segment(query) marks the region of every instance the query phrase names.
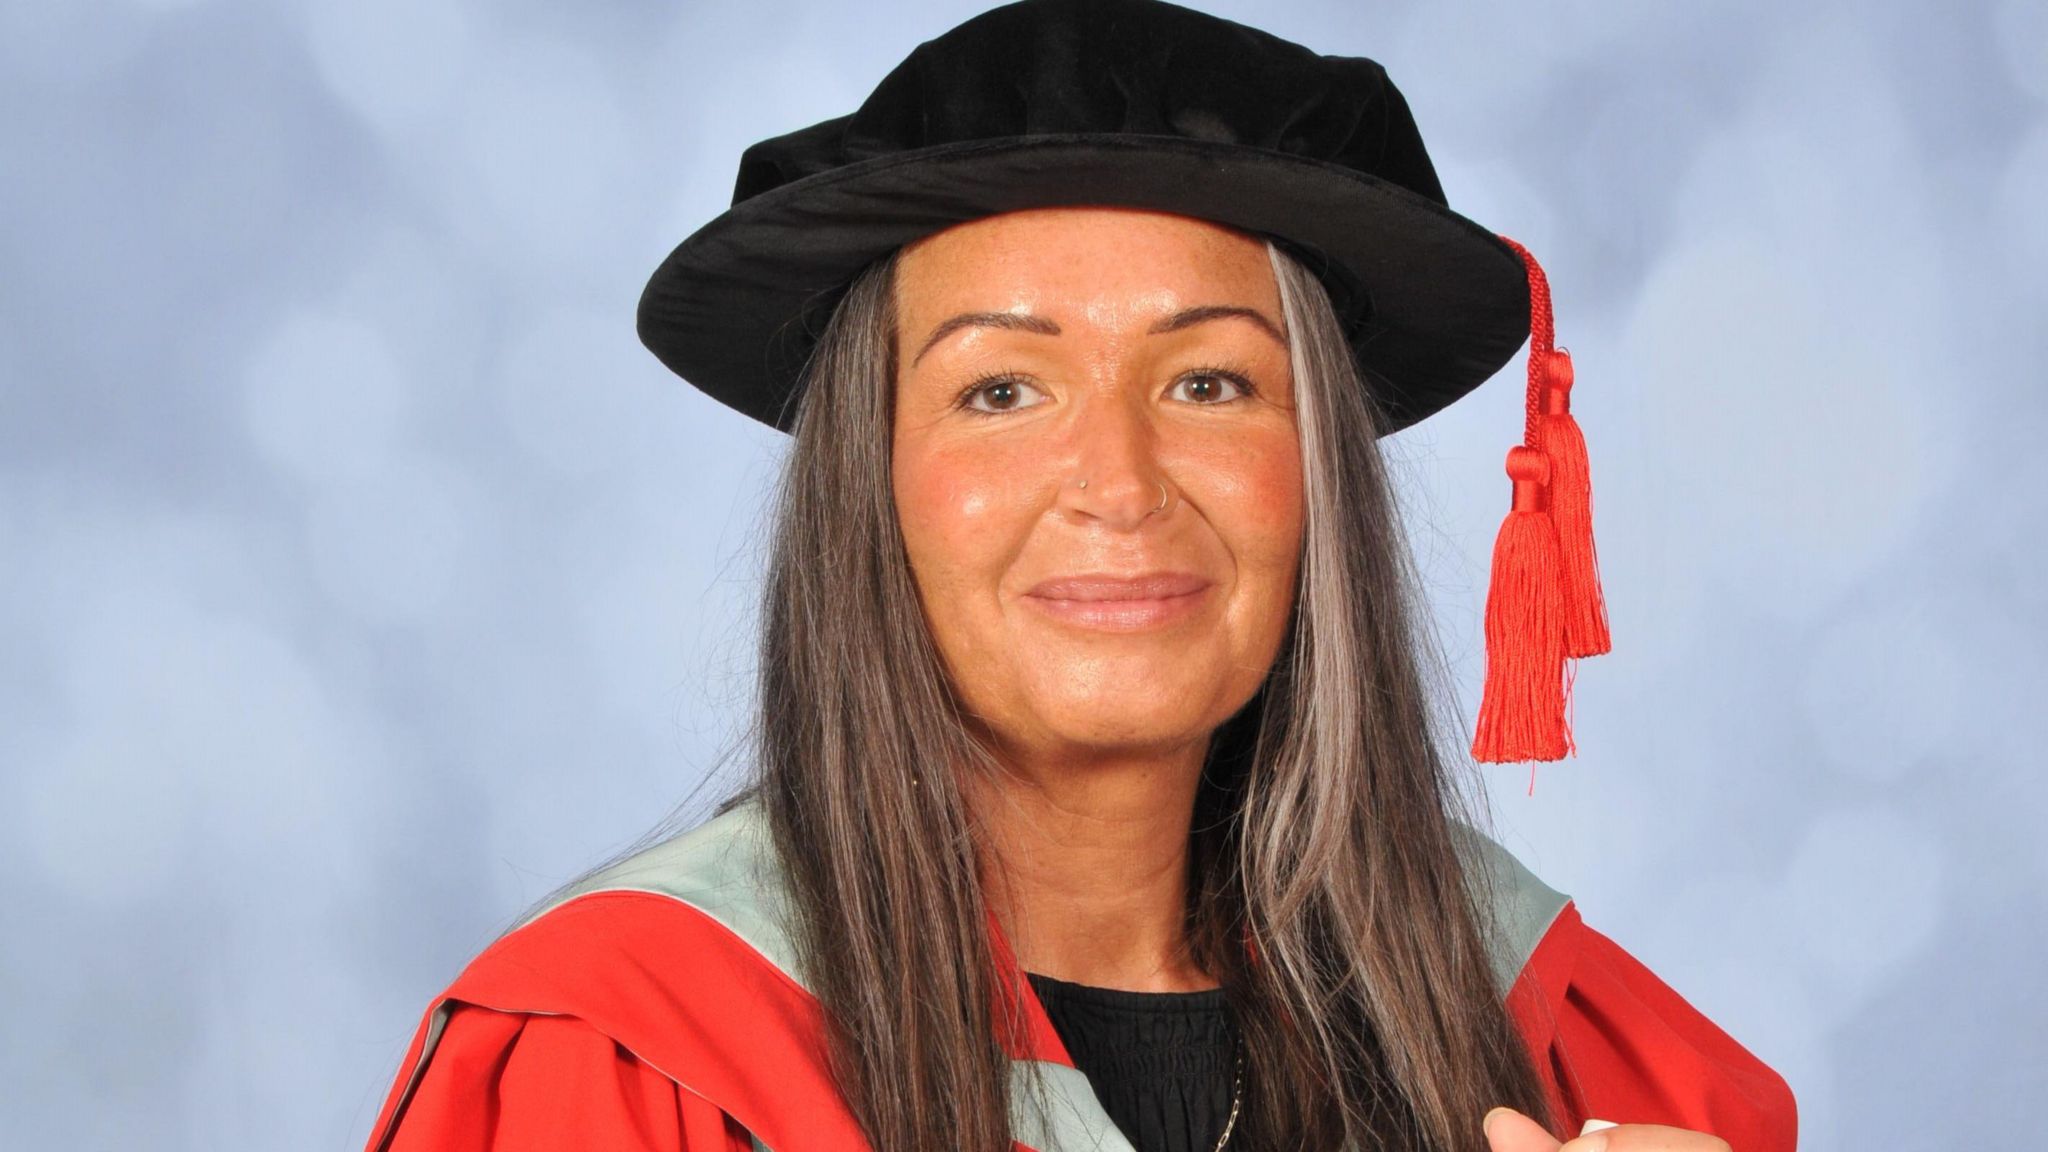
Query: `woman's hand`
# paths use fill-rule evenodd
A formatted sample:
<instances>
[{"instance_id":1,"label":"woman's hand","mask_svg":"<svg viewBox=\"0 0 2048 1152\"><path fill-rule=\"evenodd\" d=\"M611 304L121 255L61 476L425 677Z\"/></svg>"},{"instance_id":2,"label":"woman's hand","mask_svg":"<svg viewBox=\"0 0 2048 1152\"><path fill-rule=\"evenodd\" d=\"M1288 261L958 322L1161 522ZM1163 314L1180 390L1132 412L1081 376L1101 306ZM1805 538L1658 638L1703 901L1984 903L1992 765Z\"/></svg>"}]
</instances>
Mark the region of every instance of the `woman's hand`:
<instances>
[{"instance_id":1,"label":"woman's hand","mask_svg":"<svg viewBox=\"0 0 2048 1152\"><path fill-rule=\"evenodd\" d=\"M1531 1118L1510 1108L1500 1107L1488 1112L1483 1124L1492 1152L1732 1152L1727 1142L1709 1134L1660 1125L1635 1124L1615 1125L1591 1132L1562 1143Z\"/></svg>"}]
</instances>

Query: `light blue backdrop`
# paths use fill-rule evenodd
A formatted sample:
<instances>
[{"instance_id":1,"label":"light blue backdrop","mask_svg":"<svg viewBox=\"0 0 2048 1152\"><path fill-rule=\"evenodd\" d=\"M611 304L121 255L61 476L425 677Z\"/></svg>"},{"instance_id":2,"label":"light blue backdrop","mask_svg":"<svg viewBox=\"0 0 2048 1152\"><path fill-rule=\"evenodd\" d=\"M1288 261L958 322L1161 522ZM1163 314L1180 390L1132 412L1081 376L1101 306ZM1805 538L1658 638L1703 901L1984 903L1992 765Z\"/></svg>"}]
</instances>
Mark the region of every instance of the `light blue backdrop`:
<instances>
[{"instance_id":1,"label":"light blue backdrop","mask_svg":"<svg viewBox=\"0 0 2048 1152\"><path fill-rule=\"evenodd\" d=\"M677 240L725 207L745 144L848 111L909 48L978 10L972 3L539 4L438 0L3 0L0 7L0 904L0 1113L15 1148L357 1148L427 1000L528 901L642 833L690 793L745 714L762 500L783 440L693 393L637 345L631 315L645 275ZM1553 275L1562 341L1575 351L1616 651L1579 667L1575 761L1490 771L1504 838L1543 876L1794 1084L1809 1150L2002 1146L2034 1139L2048 1084L2048 995L2043 995L2048 628L2043 369L2048 323L2048 4L1955 4L1209 2L1202 6L1329 52L1380 58L1411 98L1455 207L1531 246ZM1520 360L1470 399L1398 440L1422 560L1469 718L1476 707L1487 555L1510 493L1500 462L1520 433Z\"/></svg>"}]
</instances>

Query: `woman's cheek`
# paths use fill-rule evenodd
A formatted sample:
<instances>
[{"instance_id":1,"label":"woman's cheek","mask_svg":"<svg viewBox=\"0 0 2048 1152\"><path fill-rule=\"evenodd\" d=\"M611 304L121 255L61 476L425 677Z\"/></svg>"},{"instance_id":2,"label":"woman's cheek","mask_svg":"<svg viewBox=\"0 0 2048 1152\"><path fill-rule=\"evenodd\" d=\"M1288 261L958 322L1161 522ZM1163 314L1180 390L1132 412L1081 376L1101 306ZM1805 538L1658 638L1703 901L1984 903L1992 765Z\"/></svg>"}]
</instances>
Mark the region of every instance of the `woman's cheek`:
<instances>
[{"instance_id":1,"label":"woman's cheek","mask_svg":"<svg viewBox=\"0 0 2048 1152\"><path fill-rule=\"evenodd\" d=\"M1297 451L1292 442L1282 450L1261 454L1245 521L1239 526L1241 563L1248 569L1244 577L1259 586L1258 609L1263 621L1258 631L1276 636L1283 630L1296 599L1303 531L1304 507Z\"/></svg>"},{"instance_id":2,"label":"woman's cheek","mask_svg":"<svg viewBox=\"0 0 2048 1152\"><path fill-rule=\"evenodd\" d=\"M966 452L949 452L925 461L918 469L911 495L921 514L934 527L936 534L953 543L964 542L1001 519L1003 491L988 460Z\"/></svg>"},{"instance_id":3,"label":"woman's cheek","mask_svg":"<svg viewBox=\"0 0 2048 1152\"><path fill-rule=\"evenodd\" d=\"M1303 510L1301 473L1297 445L1291 436L1283 443L1266 443L1256 439L1241 447L1228 465L1220 466L1217 475L1234 477L1234 482L1224 485L1221 491L1241 553L1248 559L1271 562L1274 558L1292 555L1299 547Z\"/></svg>"},{"instance_id":4,"label":"woman's cheek","mask_svg":"<svg viewBox=\"0 0 2048 1152\"><path fill-rule=\"evenodd\" d=\"M1008 488L988 457L961 450L926 453L906 463L899 457L896 498L908 552L929 594L950 596L994 576L980 570L986 565L980 553L1003 554L1003 522Z\"/></svg>"}]
</instances>

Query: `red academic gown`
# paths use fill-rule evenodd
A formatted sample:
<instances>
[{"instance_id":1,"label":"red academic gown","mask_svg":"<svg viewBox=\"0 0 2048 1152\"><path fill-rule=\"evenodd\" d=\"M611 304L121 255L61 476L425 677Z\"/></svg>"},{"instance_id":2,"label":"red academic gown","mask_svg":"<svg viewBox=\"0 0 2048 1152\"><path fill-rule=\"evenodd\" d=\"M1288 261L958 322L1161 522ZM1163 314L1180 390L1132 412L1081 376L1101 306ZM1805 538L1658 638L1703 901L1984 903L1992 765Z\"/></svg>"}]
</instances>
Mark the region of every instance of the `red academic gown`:
<instances>
[{"instance_id":1,"label":"red academic gown","mask_svg":"<svg viewBox=\"0 0 2048 1152\"><path fill-rule=\"evenodd\" d=\"M576 1148L662 1152L849 1152L867 1147L827 1071L821 1010L803 983L784 926L787 894L758 804L751 800L591 878L483 950L430 1008L415 1034L369 1138L368 1152L522 1152ZM1493 841L1460 826L1467 860L1496 881L1483 901L1496 977L1568 1136L1590 1116L1621 1123L1658 1123L1716 1134L1739 1152L1794 1152L1795 1099L1782 1079L1607 937L1585 925L1569 898L1545 886ZM1013 962L997 928L994 943L1028 1021L1021 1034L999 1037L1013 1059L1012 1122L1020 1152L1129 1151Z\"/></svg>"}]
</instances>

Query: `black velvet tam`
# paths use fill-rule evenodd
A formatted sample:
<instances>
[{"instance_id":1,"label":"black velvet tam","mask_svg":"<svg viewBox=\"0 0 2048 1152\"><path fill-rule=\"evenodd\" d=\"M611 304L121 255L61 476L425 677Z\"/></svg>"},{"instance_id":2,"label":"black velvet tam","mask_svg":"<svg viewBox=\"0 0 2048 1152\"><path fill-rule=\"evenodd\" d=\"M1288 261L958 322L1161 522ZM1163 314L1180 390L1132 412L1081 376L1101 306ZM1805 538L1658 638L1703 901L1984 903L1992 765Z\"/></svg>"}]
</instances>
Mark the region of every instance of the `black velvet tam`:
<instances>
[{"instance_id":1,"label":"black velvet tam","mask_svg":"<svg viewBox=\"0 0 2048 1152\"><path fill-rule=\"evenodd\" d=\"M1450 210L1407 104L1379 64L1363 57L1327 56L1253 28L1159 0L1023 0L984 12L914 49L852 113L753 144L742 154L732 207L684 240L656 269L639 302L638 334L667 367L722 403L787 432L792 425L797 377L831 311L861 268L899 246L969 219L1054 204L1142 207L1198 217L1272 239L1313 268L1330 291L1360 362L1386 379L1391 432L1420 420L1474 389L1513 356L1530 330L1528 284L1522 260L1493 233Z\"/></svg>"}]
</instances>

